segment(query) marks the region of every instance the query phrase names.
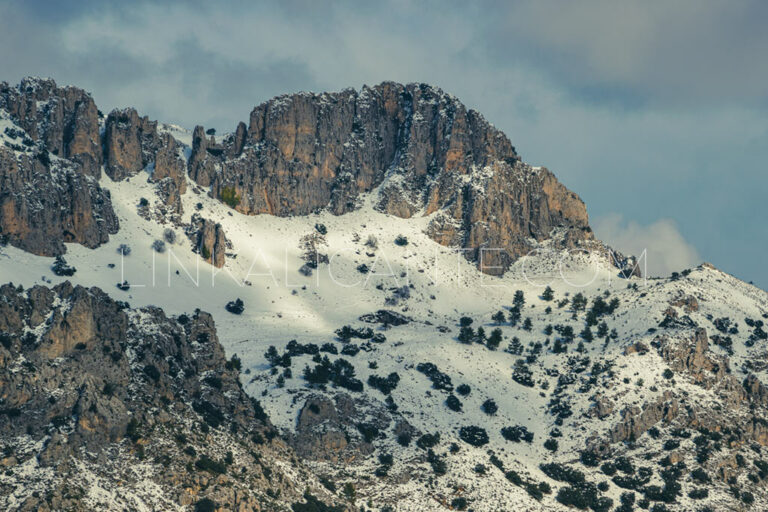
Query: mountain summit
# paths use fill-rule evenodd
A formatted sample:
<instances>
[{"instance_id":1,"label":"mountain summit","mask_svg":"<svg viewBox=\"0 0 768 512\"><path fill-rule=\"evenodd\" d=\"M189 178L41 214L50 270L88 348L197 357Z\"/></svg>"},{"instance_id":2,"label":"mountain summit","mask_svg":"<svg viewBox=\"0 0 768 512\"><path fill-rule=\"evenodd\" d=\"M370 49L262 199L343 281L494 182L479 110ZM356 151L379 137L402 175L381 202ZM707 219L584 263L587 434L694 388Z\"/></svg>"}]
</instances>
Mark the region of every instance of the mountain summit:
<instances>
[{"instance_id":1,"label":"mountain summit","mask_svg":"<svg viewBox=\"0 0 768 512\"><path fill-rule=\"evenodd\" d=\"M488 273L499 274L542 241L551 240L557 248L573 248L593 240L584 203L563 185L548 170L523 163L507 137L454 97L430 85L386 82L374 87L323 94L301 93L277 97L252 109L248 126L242 122L219 142L200 125L193 132L187 170L190 178L212 195L243 214L304 215L325 209L339 216L361 206L365 195L375 191L374 208L397 217L432 216L426 231L439 244L461 248ZM60 187L30 192L19 183L5 188L0 201L0 226L13 244L39 254L62 254L64 242L75 241L94 248L117 230L108 196L84 177L100 178L100 163L113 180L122 180L150 168L150 179L158 183L168 211L181 215L178 197L186 191L180 141L158 129L158 123L138 115L134 109L115 110L103 118L89 95L76 87L57 87L54 81L29 78L16 87L0 84L0 105L6 121L24 129L15 139L13 126L6 126L1 173L7 183L22 174L27 182L43 182L53 172L65 172L78 198L66 205L58 196ZM38 217L35 202L49 204L57 213L54 218ZM45 241L34 239L38 232L46 232ZM87 220L93 211L101 212L92 220Z\"/></svg>"}]
</instances>

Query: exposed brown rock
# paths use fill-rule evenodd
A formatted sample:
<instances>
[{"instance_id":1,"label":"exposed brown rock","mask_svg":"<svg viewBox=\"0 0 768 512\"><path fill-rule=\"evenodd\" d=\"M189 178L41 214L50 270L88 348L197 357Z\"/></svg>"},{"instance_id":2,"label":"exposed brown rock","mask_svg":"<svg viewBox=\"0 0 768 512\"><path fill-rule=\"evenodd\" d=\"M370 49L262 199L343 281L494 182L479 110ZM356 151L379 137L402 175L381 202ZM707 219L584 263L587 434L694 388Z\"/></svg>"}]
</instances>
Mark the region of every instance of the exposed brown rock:
<instances>
[{"instance_id":1,"label":"exposed brown rock","mask_svg":"<svg viewBox=\"0 0 768 512\"><path fill-rule=\"evenodd\" d=\"M219 268L224 265L226 257L226 250L230 244L227 240L222 226L218 223L215 223L202 217L198 214L194 214L187 230L187 234L193 244L193 249L206 261Z\"/></svg>"},{"instance_id":2,"label":"exposed brown rock","mask_svg":"<svg viewBox=\"0 0 768 512\"><path fill-rule=\"evenodd\" d=\"M245 140L242 125L220 144L205 136L203 127L195 127L189 170L190 177L235 209L245 214L304 215L325 208L338 215L355 209L359 195L380 186L378 209L400 217L438 213L427 233L439 243L471 249L467 256L483 263L484 271L499 274L515 259L532 248L535 242L553 238L557 247L575 247L583 240L592 240L586 210L580 199L560 184L548 170L523 165L509 140L476 112L468 109L452 96L423 84L403 85L387 82L377 86L320 95L304 93L278 97L253 109Z\"/></svg>"},{"instance_id":3,"label":"exposed brown rock","mask_svg":"<svg viewBox=\"0 0 768 512\"><path fill-rule=\"evenodd\" d=\"M118 231L118 220L112 208L109 192L100 188L96 181L80 172L81 168L64 160L56 160L50 164L44 163L43 159L24 154L18 156L12 151L0 146L0 230L11 244L34 254L49 256L59 255L65 252L64 242L76 242L90 248L94 248L107 241L110 235Z\"/></svg>"},{"instance_id":4,"label":"exposed brown rock","mask_svg":"<svg viewBox=\"0 0 768 512\"><path fill-rule=\"evenodd\" d=\"M157 121L150 121L148 117L139 117L135 109L128 108L121 110L113 110L108 116L105 123L104 143L105 171L112 179L118 181L134 175L153 161L156 153L161 144L160 138L157 132Z\"/></svg>"},{"instance_id":5,"label":"exposed brown rock","mask_svg":"<svg viewBox=\"0 0 768 512\"><path fill-rule=\"evenodd\" d=\"M82 173L98 179L101 174L100 167L102 160L101 144L99 134L99 114L91 95L79 88L68 86L60 89L52 79L24 78L17 87L11 87L6 82L0 83L0 108L5 109L33 140L41 142L47 150L57 156L71 160L80 166Z\"/></svg>"},{"instance_id":6,"label":"exposed brown rock","mask_svg":"<svg viewBox=\"0 0 768 512\"><path fill-rule=\"evenodd\" d=\"M186 180L185 175L186 171L184 161L179 154L180 146L170 134L165 133L160 136L160 145L155 156L154 169L151 176L152 181L159 182L169 177L175 184L180 195L186 193Z\"/></svg>"}]
</instances>

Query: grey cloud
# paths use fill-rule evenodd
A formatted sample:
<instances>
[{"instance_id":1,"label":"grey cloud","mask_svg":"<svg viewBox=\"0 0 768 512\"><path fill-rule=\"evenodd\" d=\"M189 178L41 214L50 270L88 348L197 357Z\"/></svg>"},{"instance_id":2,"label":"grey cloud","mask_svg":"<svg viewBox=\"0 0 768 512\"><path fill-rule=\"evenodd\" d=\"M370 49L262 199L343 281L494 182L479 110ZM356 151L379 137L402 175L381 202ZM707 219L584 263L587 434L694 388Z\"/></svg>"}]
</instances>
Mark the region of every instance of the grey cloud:
<instances>
[{"instance_id":1,"label":"grey cloud","mask_svg":"<svg viewBox=\"0 0 768 512\"><path fill-rule=\"evenodd\" d=\"M614 248L627 254L639 256L641 269L646 268L648 276L668 276L674 271L680 271L694 266L702 262L696 249L681 235L673 221L669 219L661 219L649 225L642 225L633 221L626 222L619 213L597 219L593 224L596 235Z\"/></svg>"}]
</instances>

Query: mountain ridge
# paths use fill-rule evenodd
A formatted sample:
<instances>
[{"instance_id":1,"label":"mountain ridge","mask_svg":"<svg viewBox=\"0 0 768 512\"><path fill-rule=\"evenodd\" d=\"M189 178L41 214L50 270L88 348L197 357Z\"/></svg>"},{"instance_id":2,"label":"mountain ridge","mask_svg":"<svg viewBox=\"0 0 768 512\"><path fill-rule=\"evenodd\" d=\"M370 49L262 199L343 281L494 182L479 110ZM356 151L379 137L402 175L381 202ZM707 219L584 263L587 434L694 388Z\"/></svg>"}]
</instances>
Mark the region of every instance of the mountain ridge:
<instances>
[{"instance_id":1,"label":"mountain ridge","mask_svg":"<svg viewBox=\"0 0 768 512\"><path fill-rule=\"evenodd\" d=\"M464 248L466 257L480 264L482 248L489 249L482 267L487 273L502 274L511 263L543 241L551 239L562 248L576 248L594 241L583 202L558 182L550 171L523 164L507 137L454 97L425 84L400 85L393 82L336 93L281 95L252 109L248 128L242 123L220 143L201 126L194 129L186 171L181 143L132 108L115 109L102 119L90 95L75 87L58 88L53 80L25 79L15 88L3 83L0 87L0 107L26 130L42 163L47 152L68 158L83 175L99 179L101 161L109 178L119 181L149 168L151 180L157 182L165 209L180 216L179 196L186 192L185 172L214 197L246 214L305 215L324 208L339 216L358 207L362 194L378 193L376 208L401 218L436 214L426 230L437 243ZM13 194L5 193L0 223L13 242L39 254L62 254L62 245L51 246L22 240L32 219ZM65 218L72 229L52 225L48 236L93 246L103 243L104 234L95 235ZM75 217L89 209L78 202L69 215ZM110 223L101 233L112 233L119 228ZM8 177L18 172L6 165L2 170ZM109 217L111 208L107 202L102 217ZM32 168L29 172L38 176L46 170ZM5 153L14 143L5 141Z\"/></svg>"}]
</instances>

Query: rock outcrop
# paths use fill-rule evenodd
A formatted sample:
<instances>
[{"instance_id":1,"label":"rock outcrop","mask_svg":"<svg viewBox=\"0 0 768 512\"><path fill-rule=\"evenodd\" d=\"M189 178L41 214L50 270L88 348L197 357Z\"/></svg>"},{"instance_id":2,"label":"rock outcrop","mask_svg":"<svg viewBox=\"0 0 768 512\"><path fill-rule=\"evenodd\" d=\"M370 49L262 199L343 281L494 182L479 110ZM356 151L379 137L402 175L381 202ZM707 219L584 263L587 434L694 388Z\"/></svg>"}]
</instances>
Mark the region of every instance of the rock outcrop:
<instances>
[{"instance_id":1,"label":"rock outcrop","mask_svg":"<svg viewBox=\"0 0 768 512\"><path fill-rule=\"evenodd\" d=\"M195 129L188 169L191 178L234 209L246 214L303 215L325 208L338 215L356 208L361 194L379 187L377 209L401 217L436 214L427 232L440 244L460 246L489 273L501 273L515 259L535 246L536 241L553 239L558 247L572 247L592 238L584 202L558 182L548 170L523 164L508 139L476 112L467 108L452 96L424 84L403 85L387 82L377 86L320 95L304 93L278 97L253 109L247 130L241 122L234 133L219 143L200 126Z\"/></svg>"},{"instance_id":2,"label":"rock outcrop","mask_svg":"<svg viewBox=\"0 0 768 512\"><path fill-rule=\"evenodd\" d=\"M35 155L20 153L0 146L0 232L9 244L38 255L55 256L65 253L64 242L75 242L90 248L95 248L108 240L109 235L117 232L119 225L112 206L109 192L100 188L92 177L82 173L82 167L65 160L55 159L51 161L43 148Z\"/></svg>"},{"instance_id":3,"label":"rock outcrop","mask_svg":"<svg viewBox=\"0 0 768 512\"><path fill-rule=\"evenodd\" d=\"M223 228L220 223L215 223L202 217L198 214L194 214L187 229L187 235L193 243L193 250L199 254L204 260L218 268L222 267L226 260L226 250L230 244L226 238Z\"/></svg>"},{"instance_id":4,"label":"rock outcrop","mask_svg":"<svg viewBox=\"0 0 768 512\"><path fill-rule=\"evenodd\" d=\"M0 508L7 510L181 509L257 511L286 509L290 503L303 501L304 488L313 488L315 495L328 496L314 478L295 462L289 463L294 454L280 439L258 403L245 395L239 380L239 359L226 360L210 315L202 312L168 319L158 307L133 310L96 289L88 289L64 283L53 288L37 287L25 291L8 284L0 287L0 442L3 455L4 476L0 484Z\"/></svg>"},{"instance_id":5,"label":"rock outcrop","mask_svg":"<svg viewBox=\"0 0 768 512\"><path fill-rule=\"evenodd\" d=\"M31 139L40 142L42 146L56 156L68 159L79 165L83 174L97 178L101 175L100 166L102 162L101 143L99 133L99 114L91 95L81 89L69 86L61 88L51 79L25 78L17 87L13 87L4 82L0 84L0 109L6 110L19 126L24 129Z\"/></svg>"},{"instance_id":6,"label":"rock outcrop","mask_svg":"<svg viewBox=\"0 0 768 512\"><path fill-rule=\"evenodd\" d=\"M100 176L101 154L98 113L90 94L73 87L59 88L53 80L27 78L17 88L0 83L0 119L5 126L0 147L0 233L6 242L35 254L49 256L59 255L65 252L64 242L75 242L93 248L107 241L110 234L116 233L119 227L109 193L99 187L97 180Z\"/></svg>"},{"instance_id":7,"label":"rock outcrop","mask_svg":"<svg viewBox=\"0 0 768 512\"><path fill-rule=\"evenodd\" d=\"M134 108L127 108L122 110L114 110L108 115L105 123L104 142L105 171L112 179L118 181L134 175L153 162L161 142L157 129L157 122L149 120L148 116L140 117Z\"/></svg>"}]
</instances>

